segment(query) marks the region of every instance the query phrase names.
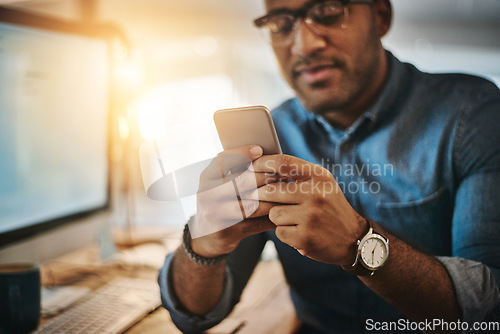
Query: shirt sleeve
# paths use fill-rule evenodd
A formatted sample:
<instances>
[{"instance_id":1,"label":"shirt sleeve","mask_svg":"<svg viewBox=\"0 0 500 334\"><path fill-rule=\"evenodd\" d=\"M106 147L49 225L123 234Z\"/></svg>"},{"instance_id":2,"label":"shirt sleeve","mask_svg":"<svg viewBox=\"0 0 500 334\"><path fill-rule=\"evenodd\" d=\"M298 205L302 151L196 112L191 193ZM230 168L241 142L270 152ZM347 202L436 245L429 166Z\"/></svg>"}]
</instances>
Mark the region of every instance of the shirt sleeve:
<instances>
[{"instance_id":1,"label":"shirt sleeve","mask_svg":"<svg viewBox=\"0 0 500 334\"><path fill-rule=\"evenodd\" d=\"M463 315L463 321L468 323L471 328L473 323L483 321L492 313L495 308L499 308L500 296L498 288L493 275L487 266L478 262L456 257L438 257L438 260L444 265L452 280L457 294L458 303L461 307Z\"/></svg>"},{"instance_id":2,"label":"shirt sleeve","mask_svg":"<svg viewBox=\"0 0 500 334\"><path fill-rule=\"evenodd\" d=\"M199 316L191 314L183 310L180 303L173 292L170 277L171 266L174 253L168 255L159 273L158 280L161 296L162 304L170 313L173 323L184 333L199 333L218 324L227 316L238 302L242 292L254 269L259 260L262 250L267 240L264 232L260 234L251 236L241 241L237 248L230 255L226 261L225 282L223 293L220 300L213 309L203 316Z\"/></svg>"},{"instance_id":3,"label":"shirt sleeve","mask_svg":"<svg viewBox=\"0 0 500 334\"><path fill-rule=\"evenodd\" d=\"M476 103L467 105L457 130L454 152L454 163L457 185L452 225L452 258L439 258L446 268L453 282L458 302L462 310L463 320L470 323L491 318L493 314L496 321L500 320L499 315L500 257L500 134L497 127L500 122L500 94L497 88L490 87L480 95Z\"/></svg>"},{"instance_id":4,"label":"shirt sleeve","mask_svg":"<svg viewBox=\"0 0 500 334\"><path fill-rule=\"evenodd\" d=\"M233 278L227 266L225 273L225 285L222 297L216 306L208 313L203 317L195 315L182 311L181 307L172 290L171 283L169 279L169 273L174 252L167 256L164 264L159 273L158 280L161 296L162 304L170 313L173 323L184 333L200 333L206 329L214 326L222 320L231 310L233 306L231 302L233 293Z\"/></svg>"}]
</instances>

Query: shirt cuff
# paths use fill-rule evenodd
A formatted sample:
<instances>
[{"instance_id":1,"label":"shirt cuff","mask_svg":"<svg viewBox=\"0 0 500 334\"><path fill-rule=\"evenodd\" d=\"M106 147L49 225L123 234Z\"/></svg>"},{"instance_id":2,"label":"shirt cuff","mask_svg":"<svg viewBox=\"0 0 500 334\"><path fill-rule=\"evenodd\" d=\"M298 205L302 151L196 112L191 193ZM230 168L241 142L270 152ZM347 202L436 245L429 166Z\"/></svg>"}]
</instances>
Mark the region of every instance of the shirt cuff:
<instances>
[{"instance_id":1,"label":"shirt cuff","mask_svg":"<svg viewBox=\"0 0 500 334\"><path fill-rule=\"evenodd\" d=\"M443 264L451 278L454 286L458 303L462 311L463 321L470 324L482 321L493 309L500 302L500 296L498 287L492 274L488 267L482 263L457 257L436 257Z\"/></svg>"},{"instance_id":2,"label":"shirt cuff","mask_svg":"<svg viewBox=\"0 0 500 334\"><path fill-rule=\"evenodd\" d=\"M180 302L176 298L172 288L168 273L169 273L174 252L169 254L166 258L163 266L160 270L158 278L160 289L162 304L170 313L173 323L184 333L199 333L214 326L223 320L229 314L232 309L233 278L227 266L225 270L225 284L223 293L219 301L215 307L204 316L199 316L191 314L182 310Z\"/></svg>"}]
</instances>

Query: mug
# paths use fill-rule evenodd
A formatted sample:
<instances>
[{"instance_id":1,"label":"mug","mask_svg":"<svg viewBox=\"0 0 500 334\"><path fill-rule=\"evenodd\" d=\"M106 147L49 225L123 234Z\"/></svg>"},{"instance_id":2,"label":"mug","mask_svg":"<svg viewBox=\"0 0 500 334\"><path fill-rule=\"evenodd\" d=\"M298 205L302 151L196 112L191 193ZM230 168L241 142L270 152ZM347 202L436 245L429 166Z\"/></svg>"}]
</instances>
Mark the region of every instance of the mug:
<instances>
[{"instance_id":1,"label":"mug","mask_svg":"<svg viewBox=\"0 0 500 334\"><path fill-rule=\"evenodd\" d=\"M0 264L0 334L27 333L36 329L39 323L41 302L41 292L40 269L38 265L29 263L18 263L14 264Z\"/></svg>"}]
</instances>

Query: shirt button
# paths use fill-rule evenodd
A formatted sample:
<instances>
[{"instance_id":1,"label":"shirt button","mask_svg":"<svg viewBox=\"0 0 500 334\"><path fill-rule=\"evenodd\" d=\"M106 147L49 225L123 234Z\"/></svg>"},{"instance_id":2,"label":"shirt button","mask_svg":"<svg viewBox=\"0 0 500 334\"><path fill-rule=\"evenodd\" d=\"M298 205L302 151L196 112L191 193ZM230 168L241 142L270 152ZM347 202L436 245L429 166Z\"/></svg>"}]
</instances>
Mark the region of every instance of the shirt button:
<instances>
[{"instance_id":1,"label":"shirt button","mask_svg":"<svg viewBox=\"0 0 500 334\"><path fill-rule=\"evenodd\" d=\"M351 143L347 142L345 142L341 144L341 149L344 150L349 150L351 147L352 146Z\"/></svg>"}]
</instances>

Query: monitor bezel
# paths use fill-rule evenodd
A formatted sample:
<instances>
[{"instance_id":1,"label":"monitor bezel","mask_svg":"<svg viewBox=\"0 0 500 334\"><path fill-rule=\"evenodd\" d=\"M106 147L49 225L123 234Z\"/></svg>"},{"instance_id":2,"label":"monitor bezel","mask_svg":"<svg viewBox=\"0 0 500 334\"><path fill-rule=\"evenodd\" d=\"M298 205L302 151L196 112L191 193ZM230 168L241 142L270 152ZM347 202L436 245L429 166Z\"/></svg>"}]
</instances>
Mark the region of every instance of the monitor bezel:
<instances>
[{"instance_id":1,"label":"monitor bezel","mask_svg":"<svg viewBox=\"0 0 500 334\"><path fill-rule=\"evenodd\" d=\"M0 23L4 23L22 27L33 28L53 32L65 33L71 35L100 39L105 41L108 46L109 80L108 84L109 86L107 120L107 182L106 201L103 205L48 220L44 220L25 227L0 233L0 248L6 247L52 231L59 227L80 223L82 218L89 217L110 209L111 197L111 160L110 156L112 141L112 99L111 95L112 89L112 40L121 37L116 35L119 30L114 26L109 24L99 24L69 21L60 19L50 16L35 14L3 7L0 7Z\"/></svg>"}]
</instances>

